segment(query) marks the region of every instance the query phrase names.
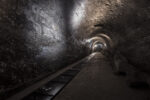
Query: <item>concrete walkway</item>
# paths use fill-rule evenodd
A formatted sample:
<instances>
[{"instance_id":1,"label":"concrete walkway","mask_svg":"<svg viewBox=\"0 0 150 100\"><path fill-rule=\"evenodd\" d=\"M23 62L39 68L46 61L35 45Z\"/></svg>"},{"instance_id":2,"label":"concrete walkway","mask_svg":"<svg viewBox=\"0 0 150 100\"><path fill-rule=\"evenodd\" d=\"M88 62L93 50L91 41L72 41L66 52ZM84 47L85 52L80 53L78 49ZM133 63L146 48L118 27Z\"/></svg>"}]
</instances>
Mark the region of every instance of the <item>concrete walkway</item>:
<instances>
[{"instance_id":1,"label":"concrete walkway","mask_svg":"<svg viewBox=\"0 0 150 100\"><path fill-rule=\"evenodd\" d=\"M117 76L113 74L111 67L108 63L103 57L103 56L99 54L95 54L97 55L88 62L90 63L85 64L86 67L82 69L82 70L66 87L56 96L54 100L150 100L150 90L138 90L128 87L125 77Z\"/></svg>"}]
</instances>

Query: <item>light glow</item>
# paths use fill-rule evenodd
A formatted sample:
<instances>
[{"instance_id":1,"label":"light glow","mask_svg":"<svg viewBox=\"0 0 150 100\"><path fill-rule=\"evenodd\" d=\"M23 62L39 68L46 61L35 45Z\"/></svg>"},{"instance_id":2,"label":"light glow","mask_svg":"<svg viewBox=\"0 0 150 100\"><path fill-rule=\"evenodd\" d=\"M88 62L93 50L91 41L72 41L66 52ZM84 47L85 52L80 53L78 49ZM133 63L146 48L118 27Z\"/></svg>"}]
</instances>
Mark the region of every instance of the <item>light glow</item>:
<instances>
[{"instance_id":1,"label":"light glow","mask_svg":"<svg viewBox=\"0 0 150 100\"><path fill-rule=\"evenodd\" d=\"M81 23L81 22L85 16L85 12L86 2L88 0L81 0L81 1L75 4L75 8L73 10L71 18L72 16L71 21L72 28L73 30L78 29L78 28Z\"/></svg>"}]
</instances>

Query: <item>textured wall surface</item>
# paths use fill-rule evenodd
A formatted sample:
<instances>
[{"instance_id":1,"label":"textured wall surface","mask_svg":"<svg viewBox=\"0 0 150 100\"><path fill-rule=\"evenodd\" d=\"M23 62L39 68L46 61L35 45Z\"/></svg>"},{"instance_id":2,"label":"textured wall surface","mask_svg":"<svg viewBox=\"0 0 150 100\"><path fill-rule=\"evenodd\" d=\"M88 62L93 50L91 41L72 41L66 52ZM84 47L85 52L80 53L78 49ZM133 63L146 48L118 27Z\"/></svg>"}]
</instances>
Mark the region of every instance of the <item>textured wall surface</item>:
<instances>
[{"instance_id":1,"label":"textured wall surface","mask_svg":"<svg viewBox=\"0 0 150 100\"><path fill-rule=\"evenodd\" d=\"M94 35L100 32L106 33L108 35L112 38L115 45L115 50L118 51L119 50L128 60L133 65L141 70L150 72L150 55L149 51L150 47L150 40L149 36L150 30L149 26L150 20L150 0L0 0L0 79L3 81L0 81L0 92L5 88L10 88L15 85L21 84L29 81L47 72L51 72L55 71L59 68L73 62L82 55L84 51L80 45L80 44L84 43L81 41L88 38L92 35ZM94 27L95 24L100 24L102 27Z\"/></svg>"},{"instance_id":2,"label":"textured wall surface","mask_svg":"<svg viewBox=\"0 0 150 100\"><path fill-rule=\"evenodd\" d=\"M72 63L81 57L83 55L79 52L81 51L79 45L75 43L71 36L70 29L66 27L68 27L69 22L68 18L68 14L70 11L67 7L70 7L68 0L0 0L0 80L1 78L0 85L0 91L6 88L8 89L21 84L25 82L31 81L36 78L48 72L53 72L67 65Z\"/></svg>"},{"instance_id":3,"label":"textured wall surface","mask_svg":"<svg viewBox=\"0 0 150 100\"><path fill-rule=\"evenodd\" d=\"M80 0L82 2L78 3L78 10L83 9L79 11L73 13L76 19L79 19L81 16L80 14L82 13L82 19L80 23L77 28L74 32L76 37L83 39L90 37L92 35L96 34L100 32L108 34L113 40L113 41L115 45L115 51L120 51L128 60L133 65L140 70L146 71L150 72L150 62L149 64L150 59L150 55L149 51L150 47L149 42L150 44L150 37L149 39L150 34L150 30L149 26L150 20L150 1L148 0ZM99 24L102 26L100 27L94 27L95 24Z\"/></svg>"}]
</instances>

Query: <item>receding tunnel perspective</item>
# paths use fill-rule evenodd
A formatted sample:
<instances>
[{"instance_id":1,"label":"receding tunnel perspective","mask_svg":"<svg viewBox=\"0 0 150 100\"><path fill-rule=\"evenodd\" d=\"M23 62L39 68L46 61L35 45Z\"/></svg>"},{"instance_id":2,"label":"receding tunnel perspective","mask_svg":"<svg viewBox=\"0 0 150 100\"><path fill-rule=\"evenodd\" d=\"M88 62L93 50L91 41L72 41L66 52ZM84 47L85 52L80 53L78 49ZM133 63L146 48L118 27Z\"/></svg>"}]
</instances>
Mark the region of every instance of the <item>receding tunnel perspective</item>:
<instances>
[{"instance_id":1,"label":"receding tunnel perspective","mask_svg":"<svg viewBox=\"0 0 150 100\"><path fill-rule=\"evenodd\" d=\"M0 100L150 100L150 26L150 0L0 0Z\"/></svg>"}]
</instances>

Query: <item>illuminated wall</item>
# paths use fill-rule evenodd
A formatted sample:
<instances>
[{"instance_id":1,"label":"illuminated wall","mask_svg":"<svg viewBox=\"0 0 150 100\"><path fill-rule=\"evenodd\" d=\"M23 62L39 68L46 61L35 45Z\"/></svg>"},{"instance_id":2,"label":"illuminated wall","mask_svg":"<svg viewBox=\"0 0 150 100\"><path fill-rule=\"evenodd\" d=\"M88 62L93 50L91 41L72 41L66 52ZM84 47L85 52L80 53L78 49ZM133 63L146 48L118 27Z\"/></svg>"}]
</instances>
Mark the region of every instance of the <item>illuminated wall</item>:
<instances>
[{"instance_id":1,"label":"illuminated wall","mask_svg":"<svg viewBox=\"0 0 150 100\"><path fill-rule=\"evenodd\" d=\"M0 3L0 45L0 77L1 81L0 84L0 88L7 88L24 83L49 72L54 72L61 68L66 66L78 60L82 56L80 48L74 41L71 36L70 30L68 25L70 22L68 13L72 11L69 8L68 10L69 4L68 0L1 0Z\"/></svg>"},{"instance_id":2,"label":"illuminated wall","mask_svg":"<svg viewBox=\"0 0 150 100\"><path fill-rule=\"evenodd\" d=\"M77 4L73 11L75 11L73 15L74 16L72 22L77 24L73 24L73 29L75 29L73 32L75 33L74 36L83 40L92 36L99 33L105 33L112 38L115 46L115 50L113 51L119 51L128 59L129 63L133 64L138 69L149 73L150 71L150 62L149 64L150 59L150 55L149 51L150 47L149 42L150 44L150 37L149 39L150 33L149 23L150 21L150 7L149 9L150 1L148 0L82 0L78 3L79 0L76 1ZM93 26L97 24L101 25L99 27L95 27ZM82 12L82 16L80 15ZM82 20L79 19L81 18Z\"/></svg>"},{"instance_id":3,"label":"illuminated wall","mask_svg":"<svg viewBox=\"0 0 150 100\"><path fill-rule=\"evenodd\" d=\"M45 67L50 65L47 64L52 61L56 61L62 57L66 49L66 40L65 31L66 33L65 26L65 20L63 10L64 9L62 4L60 0L42 0L44 1L36 0L36 2L35 2L32 0L31 1L30 0L24 10L27 20L28 24L27 24L25 29L27 36L27 41L29 41L29 46L36 45L39 52L35 57L36 57ZM54 64L53 67L55 66L56 67Z\"/></svg>"},{"instance_id":4,"label":"illuminated wall","mask_svg":"<svg viewBox=\"0 0 150 100\"><path fill-rule=\"evenodd\" d=\"M0 0L0 77L3 81L0 82L1 87L6 83L11 83L7 84L6 88L16 84L22 84L22 83L37 77L48 72L52 72L57 70L67 65L72 63L78 59L84 56L85 51L81 44L84 44L84 39L88 38L100 32L105 33L111 37L117 49L115 50L120 50L128 59L132 64L143 66L149 70L150 69L149 64L150 55L149 50L150 49L149 42L149 34L150 30L149 25L150 13L149 4L150 4L149 0ZM94 25L97 24L101 24L101 28L95 28Z\"/></svg>"}]
</instances>

